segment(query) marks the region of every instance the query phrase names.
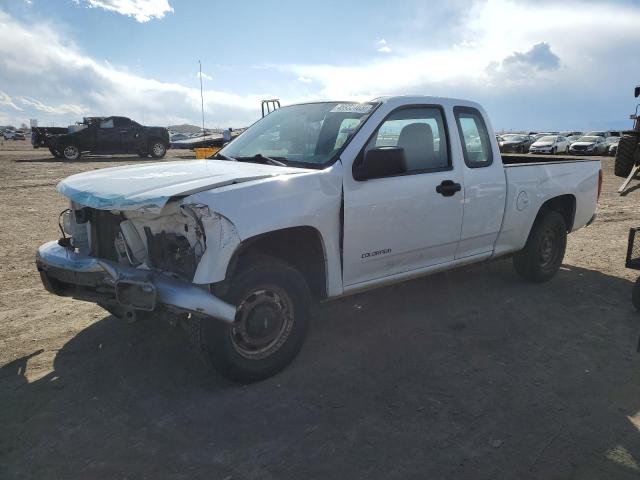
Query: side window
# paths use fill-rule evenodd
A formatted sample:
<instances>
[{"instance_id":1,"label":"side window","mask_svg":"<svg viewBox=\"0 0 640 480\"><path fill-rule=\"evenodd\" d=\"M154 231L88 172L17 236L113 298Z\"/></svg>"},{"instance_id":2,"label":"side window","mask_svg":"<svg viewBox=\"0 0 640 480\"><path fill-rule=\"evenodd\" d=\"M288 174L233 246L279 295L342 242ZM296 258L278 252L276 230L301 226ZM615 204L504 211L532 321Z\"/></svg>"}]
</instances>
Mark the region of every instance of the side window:
<instances>
[{"instance_id":1,"label":"side window","mask_svg":"<svg viewBox=\"0 0 640 480\"><path fill-rule=\"evenodd\" d=\"M446 130L441 109L437 107L412 107L397 110L386 118L371 138L365 147L364 152L377 148L386 147L398 147L403 149L407 165L407 173L414 173L443 170L451 168L449 156Z\"/></svg>"},{"instance_id":2,"label":"side window","mask_svg":"<svg viewBox=\"0 0 640 480\"><path fill-rule=\"evenodd\" d=\"M483 118L479 111L474 108L466 107L454 107L454 112L460 136L465 162L468 167L473 168L485 167L491 165L493 160L489 135Z\"/></svg>"},{"instance_id":3,"label":"side window","mask_svg":"<svg viewBox=\"0 0 640 480\"><path fill-rule=\"evenodd\" d=\"M125 118L118 117L113 120L114 124L116 128L126 128L130 127L132 122L129 119Z\"/></svg>"},{"instance_id":4,"label":"side window","mask_svg":"<svg viewBox=\"0 0 640 480\"><path fill-rule=\"evenodd\" d=\"M112 118L104 120L102 120L100 121L99 128L103 129L110 128L114 128L114 122Z\"/></svg>"}]
</instances>

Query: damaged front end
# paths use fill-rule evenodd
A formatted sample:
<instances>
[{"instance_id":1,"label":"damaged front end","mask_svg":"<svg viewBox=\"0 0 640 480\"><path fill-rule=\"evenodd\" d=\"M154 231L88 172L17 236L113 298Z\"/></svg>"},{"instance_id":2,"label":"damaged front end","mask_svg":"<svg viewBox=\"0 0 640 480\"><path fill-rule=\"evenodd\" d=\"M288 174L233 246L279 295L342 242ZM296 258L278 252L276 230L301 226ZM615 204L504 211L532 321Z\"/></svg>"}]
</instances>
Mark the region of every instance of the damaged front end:
<instances>
[{"instance_id":1,"label":"damaged front end","mask_svg":"<svg viewBox=\"0 0 640 480\"><path fill-rule=\"evenodd\" d=\"M182 315L195 314L214 318L231 324L235 318L235 307L212 294L210 286L224 259L228 258L240 241L234 226L227 218L212 211L205 205L176 200L165 204L160 212L140 210L105 210L84 206L72 201L70 208L61 214L62 239L41 246L37 253L36 262L45 287L53 293L98 303L110 311L125 312L125 316L133 316L138 312L165 312Z\"/></svg>"}]
</instances>

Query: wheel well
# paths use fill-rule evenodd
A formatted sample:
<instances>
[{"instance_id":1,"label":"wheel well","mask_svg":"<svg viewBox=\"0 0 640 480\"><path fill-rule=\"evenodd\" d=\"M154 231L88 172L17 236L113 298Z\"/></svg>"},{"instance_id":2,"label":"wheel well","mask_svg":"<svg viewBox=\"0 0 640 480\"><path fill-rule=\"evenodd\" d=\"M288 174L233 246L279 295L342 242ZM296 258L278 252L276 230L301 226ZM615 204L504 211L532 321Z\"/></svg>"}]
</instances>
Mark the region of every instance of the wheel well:
<instances>
[{"instance_id":1,"label":"wheel well","mask_svg":"<svg viewBox=\"0 0 640 480\"><path fill-rule=\"evenodd\" d=\"M304 276L313 295L319 299L327 298L325 253L320 233L316 228L306 226L288 228L258 235L243 241L234 254L228 266L225 281L231 280L240 259L249 255L260 254L268 255L287 262L299 271Z\"/></svg>"},{"instance_id":2,"label":"wheel well","mask_svg":"<svg viewBox=\"0 0 640 480\"><path fill-rule=\"evenodd\" d=\"M153 137L149 137L147 142L147 146L150 147L152 143L156 141L160 141L162 143L166 146L167 144L163 139L157 136L151 136Z\"/></svg>"},{"instance_id":3,"label":"wheel well","mask_svg":"<svg viewBox=\"0 0 640 480\"><path fill-rule=\"evenodd\" d=\"M576 200L572 194L564 194L566 195L561 195L548 200L541 206L536 217L536 220L549 211L555 211L561 214L564 218L567 227L567 231L570 232L573 230L574 216L575 218Z\"/></svg>"}]
</instances>

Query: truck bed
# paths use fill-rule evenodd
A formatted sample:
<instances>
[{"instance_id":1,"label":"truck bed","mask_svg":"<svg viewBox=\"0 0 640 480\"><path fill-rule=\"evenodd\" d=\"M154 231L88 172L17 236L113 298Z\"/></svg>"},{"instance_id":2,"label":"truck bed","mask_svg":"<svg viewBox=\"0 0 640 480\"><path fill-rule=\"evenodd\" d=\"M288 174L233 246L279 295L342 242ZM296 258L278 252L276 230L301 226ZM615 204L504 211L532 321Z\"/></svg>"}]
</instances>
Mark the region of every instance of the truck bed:
<instances>
[{"instance_id":1,"label":"truck bed","mask_svg":"<svg viewBox=\"0 0 640 480\"><path fill-rule=\"evenodd\" d=\"M503 165L508 166L527 165L543 163L559 163L568 162L591 161L599 161L607 157L597 156L586 156L564 155L525 154L505 154L501 154Z\"/></svg>"}]
</instances>

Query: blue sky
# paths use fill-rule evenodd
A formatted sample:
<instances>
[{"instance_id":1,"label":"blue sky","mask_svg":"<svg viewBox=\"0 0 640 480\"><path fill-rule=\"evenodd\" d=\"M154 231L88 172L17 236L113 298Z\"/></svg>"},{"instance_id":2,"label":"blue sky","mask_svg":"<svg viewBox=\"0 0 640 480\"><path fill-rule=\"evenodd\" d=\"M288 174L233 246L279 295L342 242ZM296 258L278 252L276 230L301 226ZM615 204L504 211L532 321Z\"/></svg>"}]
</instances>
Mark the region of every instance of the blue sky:
<instances>
[{"instance_id":1,"label":"blue sky","mask_svg":"<svg viewBox=\"0 0 640 480\"><path fill-rule=\"evenodd\" d=\"M269 1L218 2L195 0L0 0L0 124L17 123L37 117L42 125L71 123L85 115L122 114L150 124L200 123L198 59L203 60L206 122L208 126L239 126L251 123L259 116L259 99L275 96L287 103L323 99L368 99L385 94L421 94L470 98L486 105L495 128L556 129L625 128L634 105L632 87L640 81L640 1L536 2L509 0L461 1L325 1L321 2Z\"/></svg>"}]
</instances>

